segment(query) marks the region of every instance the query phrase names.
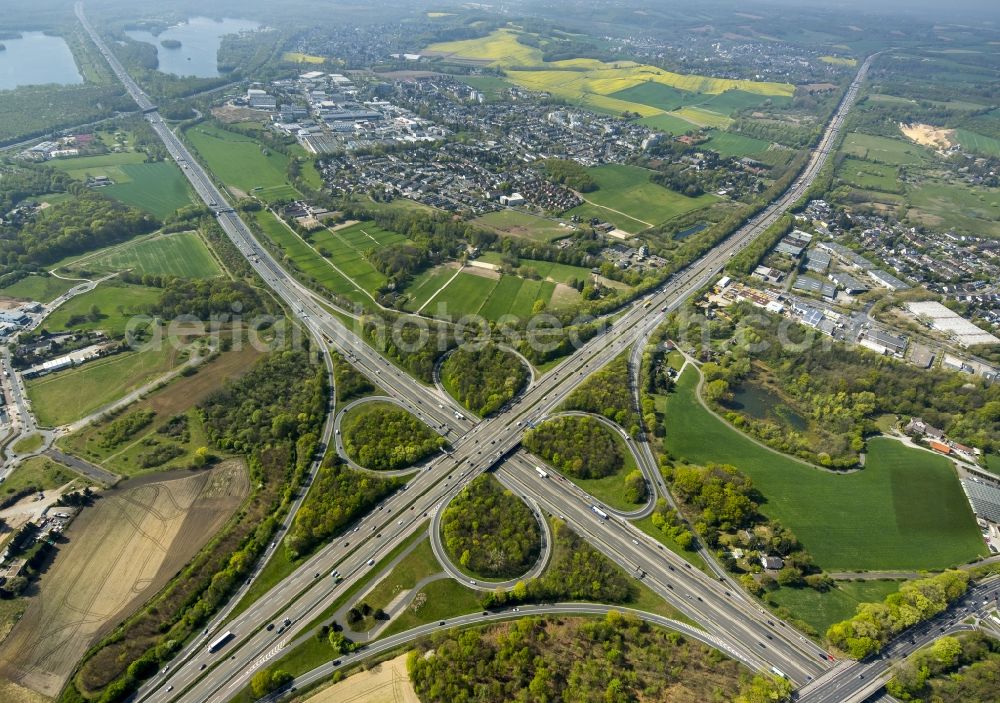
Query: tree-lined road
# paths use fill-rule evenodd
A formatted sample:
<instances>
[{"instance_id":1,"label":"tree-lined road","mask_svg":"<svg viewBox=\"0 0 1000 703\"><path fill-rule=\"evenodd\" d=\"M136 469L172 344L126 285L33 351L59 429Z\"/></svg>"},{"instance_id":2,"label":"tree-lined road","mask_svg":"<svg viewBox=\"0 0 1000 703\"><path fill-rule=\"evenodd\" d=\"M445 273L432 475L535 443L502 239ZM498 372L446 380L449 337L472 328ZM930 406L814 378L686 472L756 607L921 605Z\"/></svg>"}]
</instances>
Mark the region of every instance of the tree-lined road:
<instances>
[{"instance_id":1,"label":"tree-lined road","mask_svg":"<svg viewBox=\"0 0 1000 703\"><path fill-rule=\"evenodd\" d=\"M311 331L347 354L352 362L419 417L447 434L454 447L453 453L432 463L403 490L385 501L347 534L318 552L291 575L224 626L236 635L219 654L207 653L207 643L222 628L210 632L184 650L170 672L143 686L139 700L223 701L235 694L256 670L272 659L342 592L369 573L370 566L424 525L424 518L454 496L471 478L509 458L500 469L505 479L518 484L548 512L563 515L566 523L607 555L641 577L677 609L702 624L727 652L758 668L776 667L802 685L830 668L824 651L749 601L742 594L715 581L620 519L605 520L558 481L541 481L527 457L518 451L523 425L551 413L584 378L651 333L668 312L709 283L731 257L748 244L803 195L821 169L871 62L864 62L805 169L784 194L717 247L674 276L659 289L626 310L605 333L586 343L531 387L507 412L475 424L460 415L450 400L414 381L374 351L287 273L258 242L209 177L156 112L152 102L129 77L87 21L78 2L77 15L95 43L146 114L146 118L228 236L256 270ZM336 568L345 579L338 585L328 574Z\"/></svg>"}]
</instances>

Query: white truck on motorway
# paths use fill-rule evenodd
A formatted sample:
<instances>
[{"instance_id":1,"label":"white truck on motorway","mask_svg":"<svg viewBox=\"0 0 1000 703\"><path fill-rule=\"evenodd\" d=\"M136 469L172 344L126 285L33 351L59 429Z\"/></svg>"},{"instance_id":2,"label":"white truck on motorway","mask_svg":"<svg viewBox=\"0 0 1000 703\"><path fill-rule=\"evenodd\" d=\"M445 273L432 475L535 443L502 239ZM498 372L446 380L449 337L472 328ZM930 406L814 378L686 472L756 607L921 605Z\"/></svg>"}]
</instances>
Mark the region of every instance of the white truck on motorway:
<instances>
[{"instance_id":1,"label":"white truck on motorway","mask_svg":"<svg viewBox=\"0 0 1000 703\"><path fill-rule=\"evenodd\" d=\"M591 505L591 510L596 514L603 519L607 519L609 517L608 514L596 505Z\"/></svg>"},{"instance_id":2,"label":"white truck on motorway","mask_svg":"<svg viewBox=\"0 0 1000 703\"><path fill-rule=\"evenodd\" d=\"M545 471L540 467L535 466L535 469L539 476L543 479L547 478L548 476L547 472Z\"/></svg>"}]
</instances>

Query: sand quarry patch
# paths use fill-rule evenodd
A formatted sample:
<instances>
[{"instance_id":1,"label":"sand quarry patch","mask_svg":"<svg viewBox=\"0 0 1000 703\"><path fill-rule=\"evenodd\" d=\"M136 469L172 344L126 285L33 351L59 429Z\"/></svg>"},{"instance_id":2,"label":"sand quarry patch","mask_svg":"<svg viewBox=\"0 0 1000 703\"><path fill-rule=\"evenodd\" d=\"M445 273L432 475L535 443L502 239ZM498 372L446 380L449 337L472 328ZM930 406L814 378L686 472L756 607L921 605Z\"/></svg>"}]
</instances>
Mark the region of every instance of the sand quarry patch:
<instances>
[{"instance_id":1,"label":"sand quarry patch","mask_svg":"<svg viewBox=\"0 0 1000 703\"><path fill-rule=\"evenodd\" d=\"M67 531L68 544L62 544L52 567L41 577L39 595L33 596L24 615L0 648L0 674L4 679L47 696L56 696L87 648L161 588L187 562L223 524L246 497L249 488L245 469L241 461L228 461L210 470L161 481L146 481L137 486L109 492L92 507L85 509ZM0 680L0 697L6 687Z\"/></svg>"},{"instance_id":2,"label":"sand quarry patch","mask_svg":"<svg viewBox=\"0 0 1000 703\"><path fill-rule=\"evenodd\" d=\"M386 661L367 671L362 671L324 689L306 699L304 703L421 703L410 683L406 667L407 654L403 654L391 660Z\"/></svg>"},{"instance_id":3,"label":"sand quarry patch","mask_svg":"<svg viewBox=\"0 0 1000 703\"><path fill-rule=\"evenodd\" d=\"M918 144L931 147L940 150L945 150L956 144L955 130L938 128L930 125L918 123L908 124L900 123L900 129L904 136Z\"/></svg>"}]
</instances>

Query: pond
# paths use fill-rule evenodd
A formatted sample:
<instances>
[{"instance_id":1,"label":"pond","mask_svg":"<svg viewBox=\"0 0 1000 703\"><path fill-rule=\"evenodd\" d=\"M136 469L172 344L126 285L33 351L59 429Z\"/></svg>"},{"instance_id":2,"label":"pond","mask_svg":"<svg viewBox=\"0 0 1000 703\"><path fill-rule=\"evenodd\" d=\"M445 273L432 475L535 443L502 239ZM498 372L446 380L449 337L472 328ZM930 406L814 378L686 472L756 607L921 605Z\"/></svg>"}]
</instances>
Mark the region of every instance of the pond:
<instances>
[{"instance_id":1,"label":"pond","mask_svg":"<svg viewBox=\"0 0 1000 703\"><path fill-rule=\"evenodd\" d=\"M702 231L708 227L708 223L700 223L678 232L673 235L673 239L677 240L681 240Z\"/></svg>"},{"instance_id":2,"label":"pond","mask_svg":"<svg viewBox=\"0 0 1000 703\"><path fill-rule=\"evenodd\" d=\"M757 419L767 420L790 426L797 431L804 431L809 427L806 419L787 405L781 402L779 397L773 394L763 387L752 383L743 383L733 391L733 400L727 403L727 407Z\"/></svg>"},{"instance_id":3,"label":"pond","mask_svg":"<svg viewBox=\"0 0 1000 703\"><path fill-rule=\"evenodd\" d=\"M18 38L0 40L5 49L0 50L0 89L5 90L30 85L53 84L82 84L83 80L70 49L65 40L60 37L47 35L41 32L22 32Z\"/></svg>"},{"instance_id":4,"label":"pond","mask_svg":"<svg viewBox=\"0 0 1000 703\"><path fill-rule=\"evenodd\" d=\"M146 30L127 30L126 35L133 39L151 44L156 47L160 71L180 76L190 76L210 78L219 76L217 54L223 36L258 29L261 25L254 21L226 18L219 20L203 17L194 17L181 24L173 26L156 35Z\"/></svg>"}]
</instances>

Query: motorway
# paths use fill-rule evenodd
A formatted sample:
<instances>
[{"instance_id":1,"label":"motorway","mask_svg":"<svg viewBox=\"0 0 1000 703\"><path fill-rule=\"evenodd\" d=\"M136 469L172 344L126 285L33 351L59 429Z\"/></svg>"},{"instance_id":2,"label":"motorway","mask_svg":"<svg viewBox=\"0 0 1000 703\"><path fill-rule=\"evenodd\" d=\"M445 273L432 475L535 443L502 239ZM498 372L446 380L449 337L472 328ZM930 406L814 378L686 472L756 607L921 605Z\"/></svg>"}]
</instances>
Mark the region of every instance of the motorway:
<instances>
[{"instance_id":1,"label":"motorway","mask_svg":"<svg viewBox=\"0 0 1000 703\"><path fill-rule=\"evenodd\" d=\"M808 164L787 192L716 248L674 276L665 285L625 311L606 332L586 343L531 387L508 411L476 425L459 414L449 399L403 374L330 314L262 248L210 178L154 110L155 106L130 78L87 21L78 2L76 15L144 112L146 118L229 237L264 280L314 334L321 335L415 414L450 437L454 450L425 468L405 489L387 499L347 534L326 547L225 626L236 634L222 654L208 654L206 644L220 629L210 630L184 650L171 668L142 688L137 700L226 701L248 681L253 672L273 658L344 590L367 575L372 564L425 525L425 519L454 496L472 477L499 464L504 478L517 484L547 512L563 515L568 525L608 556L627 567L684 614L703 625L729 654L759 669L778 667L800 685L817 677L830 667L824 651L734 591L707 576L624 521L603 518L558 480L540 480L528 458L517 451L523 424L551 413L585 377L649 334L664 319L661 310L670 311L710 282L730 258L764 230L803 195L824 164L871 61L863 64ZM336 568L344 579L339 582L328 575Z\"/></svg>"}]
</instances>

